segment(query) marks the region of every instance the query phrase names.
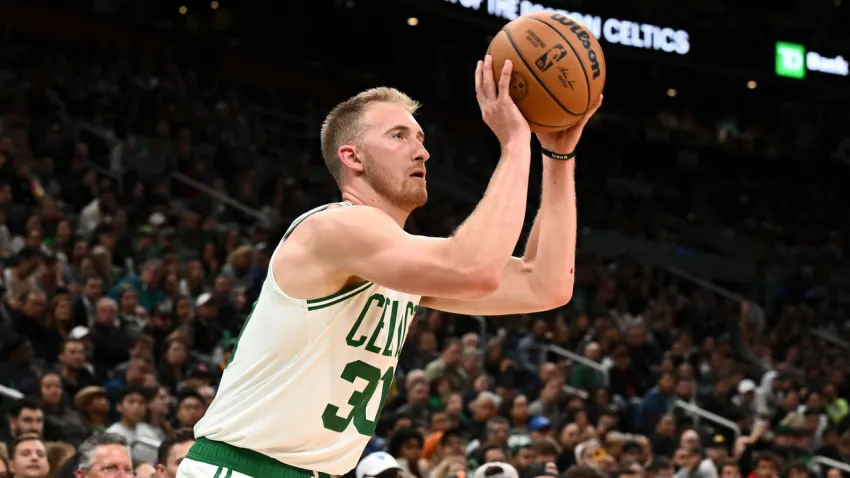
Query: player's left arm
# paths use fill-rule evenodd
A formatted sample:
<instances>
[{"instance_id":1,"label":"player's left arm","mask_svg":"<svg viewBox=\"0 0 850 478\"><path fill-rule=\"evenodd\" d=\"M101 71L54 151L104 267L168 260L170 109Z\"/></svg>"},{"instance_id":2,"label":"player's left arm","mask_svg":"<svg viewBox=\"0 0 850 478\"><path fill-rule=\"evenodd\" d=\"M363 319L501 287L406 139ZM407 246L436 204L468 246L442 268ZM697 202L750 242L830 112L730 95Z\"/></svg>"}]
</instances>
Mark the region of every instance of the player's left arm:
<instances>
[{"instance_id":1,"label":"player's left arm","mask_svg":"<svg viewBox=\"0 0 850 478\"><path fill-rule=\"evenodd\" d=\"M491 294L474 300L450 299L435 297L422 297L421 306L453 313L473 315L505 315L537 312L554 309L568 303L571 298L573 289L577 231L577 215L575 177L575 160L558 160L543 156L543 176L541 204L530 234L523 256L511 258L504 270L499 288ZM538 135L542 147L556 153L566 154L574 151L585 125L601 104L601 96L579 124L563 132Z\"/></svg>"}]
</instances>

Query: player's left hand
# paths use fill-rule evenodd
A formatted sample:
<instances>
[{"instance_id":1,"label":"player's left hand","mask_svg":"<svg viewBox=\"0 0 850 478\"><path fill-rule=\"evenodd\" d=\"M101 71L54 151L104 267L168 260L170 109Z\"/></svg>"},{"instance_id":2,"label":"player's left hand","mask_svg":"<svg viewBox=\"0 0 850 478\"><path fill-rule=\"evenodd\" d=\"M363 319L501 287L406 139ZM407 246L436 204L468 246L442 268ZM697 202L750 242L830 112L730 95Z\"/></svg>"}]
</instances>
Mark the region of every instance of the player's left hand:
<instances>
[{"instance_id":1,"label":"player's left hand","mask_svg":"<svg viewBox=\"0 0 850 478\"><path fill-rule=\"evenodd\" d=\"M602 104L603 96L602 93L586 113L580 122L569 128L562 131L550 133L535 133L542 147L553 152L561 154L568 154L574 152L585 126L590 119L596 112Z\"/></svg>"}]
</instances>

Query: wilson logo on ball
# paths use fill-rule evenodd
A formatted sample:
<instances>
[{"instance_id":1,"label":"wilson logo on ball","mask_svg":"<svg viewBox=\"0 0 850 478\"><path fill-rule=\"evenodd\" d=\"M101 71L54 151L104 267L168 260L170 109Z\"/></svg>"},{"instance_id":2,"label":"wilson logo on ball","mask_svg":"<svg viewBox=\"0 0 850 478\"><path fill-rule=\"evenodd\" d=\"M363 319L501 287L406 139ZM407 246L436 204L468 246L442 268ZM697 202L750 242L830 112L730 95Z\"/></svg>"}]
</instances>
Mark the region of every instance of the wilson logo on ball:
<instances>
[{"instance_id":1,"label":"wilson logo on ball","mask_svg":"<svg viewBox=\"0 0 850 478\"><path fill-rule=\"evenodd\" d=\"M559 13L555 13L549 17L562 25L569 28L572 33L574 33L577 38L581 43L583 47L587 52L588 57L591 63L591 69L593 73L593 78L595 79L599 77L601 73L598 57L590 40L591 37L589 33L583 29L580 25L570 18Z\"/></svg>"},{"instance_id":2,"label":"wilson logo on ball","mask_svg":"<svg viewBox=\"0 0 850 478\"><path fill-rule=\"evenodd\" d=\"M567 50L560 43L555 45L538 58L534 63L541 72L545 72L557 62L567 56Z\"/></svg>"}]
</instances>

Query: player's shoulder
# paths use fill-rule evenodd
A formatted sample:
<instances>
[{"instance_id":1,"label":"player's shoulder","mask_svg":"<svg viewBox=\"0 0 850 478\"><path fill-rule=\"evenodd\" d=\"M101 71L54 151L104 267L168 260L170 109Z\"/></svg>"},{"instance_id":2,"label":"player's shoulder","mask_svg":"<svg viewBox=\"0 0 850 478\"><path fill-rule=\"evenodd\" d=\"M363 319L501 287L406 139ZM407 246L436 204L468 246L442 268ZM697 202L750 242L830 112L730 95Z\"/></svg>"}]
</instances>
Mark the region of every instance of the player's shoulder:
<instances>
[{"instance_id":1,"label":"player's shoulder","mask_svg":"<svg viewBox=\"0 0 850 478\"><path fill-rule=\"evenodd\" d=\"M293 232L292 239L309 235L321 239L326 239L342 235L351 238L351 234L356 234L356 231L372 231L386 227L398 226L389 215L377 208L365 205L349 205L348 207L336 206L329 207L304 219Z\"/></svg>"}]
</instances>

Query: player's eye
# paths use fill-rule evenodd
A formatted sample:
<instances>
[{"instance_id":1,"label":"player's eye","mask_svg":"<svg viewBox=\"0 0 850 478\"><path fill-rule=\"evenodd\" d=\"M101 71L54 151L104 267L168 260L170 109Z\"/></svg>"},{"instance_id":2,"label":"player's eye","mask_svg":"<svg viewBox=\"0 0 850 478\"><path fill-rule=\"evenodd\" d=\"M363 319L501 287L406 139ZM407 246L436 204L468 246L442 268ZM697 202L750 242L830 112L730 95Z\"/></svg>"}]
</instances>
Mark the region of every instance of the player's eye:
<instances>
[{"instance_id":1,"label":"player's eye","mask_svg":"<svg viewBox=\"0 0 850 478\"><path fill-rule=\"evenodd\" d=\"M404 134L401 132L397 132L392 135L392 137L395 139L404 139Z\"/></svg>"}]
</instances>

